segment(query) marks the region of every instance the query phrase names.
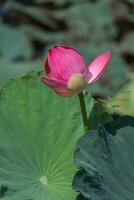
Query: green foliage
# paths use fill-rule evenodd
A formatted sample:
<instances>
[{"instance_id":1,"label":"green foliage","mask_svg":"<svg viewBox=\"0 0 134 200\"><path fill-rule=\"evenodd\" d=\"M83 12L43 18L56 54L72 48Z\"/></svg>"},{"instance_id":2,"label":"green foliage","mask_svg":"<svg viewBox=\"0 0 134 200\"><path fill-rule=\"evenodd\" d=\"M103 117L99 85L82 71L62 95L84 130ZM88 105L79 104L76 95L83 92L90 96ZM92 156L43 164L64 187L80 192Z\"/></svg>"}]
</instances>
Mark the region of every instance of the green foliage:
<instances>
[{"instance_id":1,"label":"green foliage","mask_svg":"<svg viewBox=\"0 0 134 200\"><path fill-rule=\"evenodd\" d=\"M113 120L111 115L110 114L106 109L102 102L96 101L95 100L91 111L89 117L89 124L91 129L94 129L99 128L100 125L110 122Z\"/></svg>"},{"instance_id":2,"label":"green foliage","mask_svg":"<svg viewBox=\"0 0 134 200\"><path fill-rule=\"evenodd\" d=\"M0 90L4 84L8 79L12 78L17 75L23 74L32 70L38 69L41 68L42 64L40 59L36 59L32 60L33 53L33 49L32 44L28 37L24 33L21 29L17 28L16 29L6 25L4 27L4 25L0 27L0 56L1 54L0 61Z\"/></svg>"},{"instance_id":3,"label":"green foliage","mask_svg":"<svg viewBox=\"0 0 134 200\"><path fill-rule=\"evenodd\" d=\"M73 164L73 154L75 142L82 135L83 131L82 120L80 114L79 102L77 97L65 98L60 97L42 84L39 78L39 73L31 73L29 74L9 81L1 92L0 97L0 151L1 149L0 158L0 185L8 187L9 191L3 198L3 200L25 200L29 199L38 200L65 200L69 199L70 200L74 199L75 195L72 190L71 185L72 177L75 171L75 168Z\"/></svg>"},{"instance_id":4,"label":"green foliage","mask_svg":"<svg viewBox=\"0 0 134 200\"><path fill-rule=\"evenodd\" d=\"M55 20L53 20L51 16L48 16L50 15L46 13L48 12L43 12L43 10L42 10L37 7L31 6L31 7L20 4L14 3L12 4L11 5L11 9L14 9L31 17L36 20L43 25L49 24L50 28L57 28L57 22L56 24Z\"/></svg>"},{"instance_id":5,"label":"green foliage","mask_svg":"<svg viewBox=\"0 0 134 200\"><path fill-rule=\"evenodd\" d=\"M134 91L133 93L134 87L134 74L132 74L130 79L124 87L114 96L112 97L114 98L107 99L109 100L105 102L105 107L110 111L108 112L115 113L132 115L133 116L134 114Z\"/></svg>"},{"instance_id":6,"label":"green foliage","mask_svg":"<svg viewBox=\"0 0 134 200\"><path fill-rule=\"evenodd\" d=\"M134 118L125 116L115 121L90 132L79 140L76 147L75 162L77 166L80 170L76 174L74 179L73 186L75 190L80 192L80 194L77 198L77 200L108 200L106 199L113 200L119 199L124 200L129 199L133 199L134 193L133 186L134 178L133 174L134 160L133 154L134 138Z\"/></svg>"},{"instance_id":7,"label":"green foliage","mask_svg":"<svg viewBox=\"0 0 134 200\"><path fill-rule=\"evenodd\" d=\"M132 41L134 41L134 33L132 32L131 32L125 36L121 45L121 48L123 52L127 53L134 54L134 46Z\"/></svg>"},{"instance_id":8,"label":"green foliage","mask_svg":"<svg viewBox=\"0 0 134 200\"><path fill-rule=\"evenodd\" d=\"M63 6L67 4L74 3L81 3L81 0L55 0L57 1L53 0L34 0L34 2L36 2L38 4L49 3L53 3L55 5L59 6ZM83 2L88 0L82 0Z\"/></svg>"},{"instance_id":9,"label":"green foliage","mask_svg":"<svg viewBox=\"0 0 134 200\"><path fill-rule=\"evenodd\" d=\"M38 69L41 68L42 63L41 62L40 60L28 61L23 62L25 61L14 62L9 60L4 59L0 59L0 89L1 89L3 85L4 85L7 80L13 78L15 76L23 74L32 70Z\"/></svg>"},{"instance_id":10,"label":"green foliage","mask_svg":"<svg viewBox=\"0 0 134 200\"><path fill-rule=\"evenodd\" d=\"M112 16L109 9L109 4L107 0L103 0L99 3L94 4L90 3L90 5L88 2L77 4L77 3L73 5L68 9L65 10L61 12L57 12L58 17L61 18L65 18L66 21L69 29L72 33L76 33L78 35L84 35L90 38L95 40L95 39L103 36L106 37L110 36L106 34L110 34L112 33L110 29L114 27L110 27L110 23L112 23ZM103 27L103 26L107 26L106 29L106 31ZM95 17L96 14L96 12L99 17ZM98 33L97 31L99 30L100 32ZM94 34L90 34L93 33L94 31ZM116 27L113 28L117 29L116 28Z\"/></svg>"},{"instance_id":11,"label":"green foliage","mask_svg":"<svg viewBox=\"0 0 134 200\"><path fill-rule=\"evenodd\" d=\"M7 187L1 186L0 189L0 200L2 198L7 191L9 189Z\"/></svg>"},{"instance_id":12,"label":"green foliage","mask_svg":"<svg viewBox=\"0 0 134 200\"><path fill-rule=\"evenodd\" d=\"M0 53L4 58L9 59L26 58L31 58L33 52L31 43L30 42L30 41L27 36L23 34L19 29L15 29L11 27L7 26L1 26L0 29Z\"/></svg>"}]
</instances>

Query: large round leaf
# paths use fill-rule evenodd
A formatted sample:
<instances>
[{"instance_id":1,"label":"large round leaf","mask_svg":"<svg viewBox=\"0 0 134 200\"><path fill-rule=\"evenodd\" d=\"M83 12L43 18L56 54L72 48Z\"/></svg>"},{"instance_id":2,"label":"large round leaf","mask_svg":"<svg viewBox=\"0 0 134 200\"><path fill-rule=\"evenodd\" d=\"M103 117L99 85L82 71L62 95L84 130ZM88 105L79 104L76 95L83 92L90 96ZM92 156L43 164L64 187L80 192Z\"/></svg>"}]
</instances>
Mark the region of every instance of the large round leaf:
<instances>
[{"instance_id":1,"label":"large round leaf","mask_svg":"<svg viewBox=\"0 0 134 200\"><path fill-rule=\"evenodd\" d=\"M125 116L111 123L101 127L97 131L97 129L82 137L79 141L77 145L77 150L75 156L75 160L78 167L82 169L77 172L74 181L74 190L81 192L77 199L78 200L130 200L134 199L134 138L134 118L129 117Z\"/></svg>"},{"instance_id":2,"label":"large round leaf","mask_svg":"<svg viewBox=\"0 0 134 200\"><path fill-rule=\"evenodd\" d=\"M39 73L30 73L28 75L9 81L0 94L0 185L8 187L8 191L5 195L4 200L72 200L75 198L75 194L72 190L71 186L72 179L75 169L73 162L74 144L83 132L81 117L79 114L79 103L77 97L67 98L63 98L59 96L51 90L44 86L39 79Z\"/></svg>"}]
</instances>

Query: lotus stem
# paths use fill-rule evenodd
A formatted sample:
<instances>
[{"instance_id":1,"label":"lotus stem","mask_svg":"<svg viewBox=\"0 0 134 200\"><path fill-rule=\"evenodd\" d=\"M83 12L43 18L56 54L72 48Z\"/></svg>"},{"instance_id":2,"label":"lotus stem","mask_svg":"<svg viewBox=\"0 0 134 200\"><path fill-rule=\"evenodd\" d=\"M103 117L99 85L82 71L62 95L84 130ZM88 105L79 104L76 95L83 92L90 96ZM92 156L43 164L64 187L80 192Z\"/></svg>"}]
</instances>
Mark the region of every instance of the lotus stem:
<instances>
[{"instance_id":1,"label":"lotus stem","mask_svg":"<svg viewBox=\"0 0 134 200\"><path fill-rule=\"evenodd\" d=\"M82 92L78 94L79 96L80 105L81 109L82 119L83 117L83 122L85 133L87 133L90 129L88 120L87 115L85 103L85 101L84 97L83 92Z\"/></svg>"}]
</instances>

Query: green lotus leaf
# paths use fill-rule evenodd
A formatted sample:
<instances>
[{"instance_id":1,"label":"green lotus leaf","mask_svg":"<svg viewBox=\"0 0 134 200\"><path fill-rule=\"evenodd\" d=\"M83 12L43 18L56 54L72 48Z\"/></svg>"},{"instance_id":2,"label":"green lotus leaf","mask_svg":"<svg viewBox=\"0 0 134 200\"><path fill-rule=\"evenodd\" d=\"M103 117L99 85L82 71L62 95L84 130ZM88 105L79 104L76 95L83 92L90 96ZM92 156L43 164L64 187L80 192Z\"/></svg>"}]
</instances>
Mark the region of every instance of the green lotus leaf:
<instances>
[{"instance_id":1,"label":"green lotus leaf","mask_svg":"<svg viewBox=\"0 0 134 200\"><path fill-rule=\"evenodd\" d=\"M81 169L76 173L74 179L73 186L75 190L80 192L79 197L78 195L77 200L123 200L132 200L134 197L134 192L133 188L134 180L134 172L133 174L134 163L134 117L125 116L115 121L102 126L98 129L92 131L88 134L84 136L78 141L75 156L75 160L77 167Z\"/></svg>"},{"instance_id":2,"label":"green lotus leaf","mask_svg":"<svg viewBox=\"0 0 134 200\"><path fill-rule=\"evenodd\" d=\"M70 98L64 98L59 96L50 89L43 85L39 79L40 73L33 72L21 77L19 77L8 82L0 94L0 171L0 186L8 187L8 191L4 195L3 200L71 200L75 199L75 194L72 189L72 177L76 170L73 161L73 155L75 143L82 134L84 132L80 113L79 102L77 96Z\"/></svg>"}]
</instances>

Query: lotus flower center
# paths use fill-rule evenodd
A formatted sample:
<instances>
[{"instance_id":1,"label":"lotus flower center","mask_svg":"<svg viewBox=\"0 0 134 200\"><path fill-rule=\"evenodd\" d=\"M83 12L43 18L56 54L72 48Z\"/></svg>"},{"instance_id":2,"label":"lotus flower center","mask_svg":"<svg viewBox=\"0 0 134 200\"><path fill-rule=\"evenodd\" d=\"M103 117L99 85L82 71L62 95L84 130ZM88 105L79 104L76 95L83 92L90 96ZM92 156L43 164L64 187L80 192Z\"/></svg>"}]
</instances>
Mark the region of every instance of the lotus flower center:
<instances>
[{"instance_id":1,"label":"lotus flower center","mask_svg":"<svg viewBox=\"0 0 134 200\"><path fill-rule=\"evenodd\" d=\"M84 90L86 86L86 80L84 75L79 73L77 73L73 75L69 78L67 85L67 88L72 91L76 92L80 92Z\"/></svg>"},{"instance_id":2,"label":"lotus flower center","mask_svg":"<svg viewBox=\"0 0 134 200\"><path fill-rule=\"evenodd\" d=\"M40 181L43 185L47 185L48 182L47 177L43 176L39 179Z\"/></svg>"}]
</instances>

